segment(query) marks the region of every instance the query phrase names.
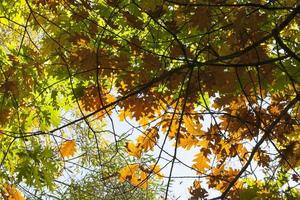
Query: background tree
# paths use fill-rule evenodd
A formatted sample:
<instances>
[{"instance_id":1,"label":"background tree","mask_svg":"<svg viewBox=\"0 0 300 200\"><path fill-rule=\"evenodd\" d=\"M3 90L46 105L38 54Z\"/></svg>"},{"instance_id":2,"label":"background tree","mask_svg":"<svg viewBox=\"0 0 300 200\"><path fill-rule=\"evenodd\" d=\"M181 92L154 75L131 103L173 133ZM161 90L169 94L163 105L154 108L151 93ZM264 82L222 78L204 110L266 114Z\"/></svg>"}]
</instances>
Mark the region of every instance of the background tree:
<instances>
[{"instance_id":1,"label":"background tree","mask_svg":"<svg viewBox=\"0 0 300 200\"><path fill-rule=\"evenodd\" d=\"M191 198L208 198L218 191L219 195L214 199L235 198L239 197L252 187L263 188L265 184L259 184L261 177L279 179L281 173L285 173L289 180L275 190L280 190L293 182L293 188L297 188L299 177L299 76L299 16L300 8L296 0L254 1L156 0L152 1L140 0L63 0L33 0L5 1L1 3L0 12L2 28L1 35L1 110L0 123L2 128L1 149L1 177L6 180L24 181L28 186L53 188L53 181L60 171L61 157L71 156L75 141L67 138L71 127L83 122L90 131L99 156L96 162L100 167L105 163L100 156L98 136L102 133L97 123L106 120L117 155L123 130L116 130L117 120L127 122L135 139L126 143L128 153L140 161L129 163L118 171L120 182L127 182L136 187L147 188L147 180L152 176L164 176L166 183L165 198L169 198L171 181L179 177L174 174L178 163L193 171L195 180L190 189ZM197 152L192 163L185 163L178 152L183 149ZM144 156L151 150L158 152L155 161L143 162ZM283 198L296 197L296 191L283 189L287 194ZM70 116L75 107L80 111L74 118ZM172 143L172 153L167 149L168 143ZM256 180L251 185L248 180ZM165 160L165 165L160 167Z\"/></svg>"},{"instance_id":2,"label":"background tree","mask_svg":"<svg viewBox=\"0 0 300 200\"><path fill-rule=\"evenodd\" d=\"M118 154L112 157L116 152L115 148L113 144L112 144L104 149L101 149L102 154L101 156L103 161L105 161L105 165L102 167L95 167L96 170L94 170L76 181L71 182L68 186L65 193L60 195L60 199L76 199L80 200L99 199L125 199L134 199L138 200L147 199L159 199L163 195L164 189L161 184L159 178L155 178L151 177L141 185L141 188L136 187L128 182L126 181L122 182L118 181L119 177L117 172L126 166L130 163L138 162L136 159L130 159L126 158L126 154L128 156L124 148L119 150ZM149 157L148 159L144 159L143 162L146 163L152 161L153 163L153 158ZM95 164L98 161L94 160ZM83 171L80 168L79 171ZM96 155L94 159L98 158L96 157Z\"/></svg>"}]
</instances>

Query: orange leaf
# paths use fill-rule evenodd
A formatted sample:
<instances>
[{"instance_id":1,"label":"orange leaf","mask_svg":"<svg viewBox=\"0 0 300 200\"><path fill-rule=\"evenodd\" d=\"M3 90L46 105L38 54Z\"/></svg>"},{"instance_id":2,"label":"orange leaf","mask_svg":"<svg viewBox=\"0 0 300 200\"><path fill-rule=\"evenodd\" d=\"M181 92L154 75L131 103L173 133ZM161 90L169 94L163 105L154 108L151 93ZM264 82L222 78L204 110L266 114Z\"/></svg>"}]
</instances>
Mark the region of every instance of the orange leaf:
<instances>
[{"instance_id":1,"label":"orange leaf","mask_svg":"<svg viewBox=\"0 0 300 200\"><path fill-rule=\"evenodd\" d=\"M60 153L63 158L73 156L75 154L76 150L76 144L75 140L67 140L69 141L64 141L66 142L62 143L59 149Z\"/></svg>"}]
</instances>

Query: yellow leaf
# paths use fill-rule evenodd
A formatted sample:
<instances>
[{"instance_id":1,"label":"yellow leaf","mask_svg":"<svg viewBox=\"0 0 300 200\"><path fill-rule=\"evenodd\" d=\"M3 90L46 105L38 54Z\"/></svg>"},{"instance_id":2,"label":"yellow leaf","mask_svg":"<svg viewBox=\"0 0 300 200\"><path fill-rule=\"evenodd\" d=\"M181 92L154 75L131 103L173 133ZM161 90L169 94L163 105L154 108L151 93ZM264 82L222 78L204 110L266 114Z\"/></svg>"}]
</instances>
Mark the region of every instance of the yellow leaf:
<instances>
[{"instance_id":1,"label":"yellow leaf","mask_svg":"<svg viewBox=\"0 0 300 200\"><path fill-rule=\"evenodd\" d=\"M66 142L62 143L59 149L60 153L63 158L73 156L75 154L76 150L76 144L75 140L67 140L69 141L64 141Z\"/></svg>"},{"instance_id":2,"label":"yellow leaf","mask_svg":"<svg viewBox=\"0 0 300 200\"><path fill-rule=\"evenodd\" d=\"M201 151L200 153L196 154L196 158L192 161L196 163L191 166L196 169L200 172L204 172L206 168L209 168L210 164L209 166L209 161L210 161L206 156L205 157Z\"/></svg>"},{"instance_id":3,"label":"yellow leaf","mask_svg":"<svg viewBox=\"0 0 300 200\"><path fill-rule=\"evenodd\" d=\"M130 111L128 110L122 109L119 113L119 115L118 116L121 122L124 121L125 121L126 117L130 117L128 118L132 119L132 116Z\"/></svg>"},{"instance_id":4,"label":"yellow leaf","mask_svg":"<svg viewBox=\"0 0 300 200\"><path fill-rule=\"evenodd\" d=\"M139 120L139 124L142 126L143 126L144 129L148 124L149 122L150 121L148 117L144 116L140 118Z\"/></svg>"},{"instance_id":5,"label":"yellow leaf","mask_svg":"<svg viewBox=\"0 0 300 200\"><path fill-rule=\"evenodd\" d=\"M225 165L220 165L222 166L219 166L215 168L212 169L212 172L213 176L219 176L225 171L224 166Z\"/></svg>"},{"instance_id":6,"label":"yellow leaf","mask_svg":"<svg viewBox=\"0 0 300 200\"><path fill-rule=\"evenodd\" d=\"M22 193L12 185L6 184L4 184L5 190L6 190L6 194L4 195L8 196L8 200L25 200L25 198L24 198Z\"/></svg>"},{"instance_id":7,"label":"yellow leaf","mask_svg":"<svg viewBox=\"0 0 300 200\"><path fill-rule=\"evenodd\" d=\"M240 158L242 162L247 162L249 155L247 150L244 146L243 144L237 144L235 148L237 152L238 153Z\"/></svg>"},{"instance_id":8,"label":"yellow leaf","mask_svg":"<svg viewBox=\"0 0 300 200\"><path fill-rule=\"evenodd\" d=\"M183 117L183 121L187 130L188 133L195 136L202 136L204 133L205 132L201 130L202 126L200 122L196 123L189 117L185 116Z\"/></svg>"},{"instance_id":9,"label":"yellow leaf","mask_svg":"<svg viewBox=\"0 0 300 200\"><path fill-rule=\"evenodd\" d=\"M160 166L158 164L154 165L156 164L151 164L150 166L150 170L155 174L161 178L163 178L163 176L161 172L160 173L161 169Z\"/></svg>"},{"instance_id":10,"label":"yellow leaf","mask_svg":"<svg viewBox=\"0 0 300 200\"><path fill-rule=\"evenodd\" d=\"M141 180L140 187L144 189L147 189L148 185L148 180L149 178L147 173L143 172L141 172Z\"/></svg>"},{"instance_id":11,"label":"yellow leaf","mask_svg":"<svg viewBox=\"0 0 300 200\"><path fill-rule=\"evenodd\" d=\"M115 102L116 100L115 96L111 95L112 94L108 94L105 96L106 102L107 104Z\"/></svg>"},{"instance_id":12,"label":"yellow leaf","mask_svg":"<svg viewBox=\"0 0 300 200\"><path fill-rule=\"evenodd\" d=\"M221 141L219 143L221 146L223 152L226 153L227 156L230 155L231 151L230 152L231 146L228 142L224 141L226 140L221 139ZM222 159L223 155L222 153L218 153L217 156L218 159Z\"/></svg>"},{"instance_id":13,"label":"yellow leaf","mask_svg":"<svg viewBox=\"0 0 300 200\"><path fill-rule=\"evenodd\" d=\"M163 122L162 131L166 133L169 131L168 137L171 139L173 139L175 136L177 132L178 128L178 124L174 119L171 124L169 121L165 122Z\"/></svg>"},{"instance_id":14,"label":"yellow leaf","mask_svg":"<svg viewBox=\"0 0 300 200\"><path fill-rule=\"evenodd\" d=\"M207 148L209 144L209 141L207 140L202 140L200 141L199 141L197 145L200 147L205 148Z\"/></svg>"},{"instance_id":15,"label":"yellow leaf","mask_svg":"<svg viewBox=\"0 0 300 200\"><path fill-rule=\"evenodd\" d=\"M127 180L131 180L133 176L139 168L139 165L137 164L131 164L126 166L120 170L119 171L119 179L122 183L123 182Z\"/></svg>"},{"instance_id":16,"label":"yellow leaf","mask_svg":"<svg viewBox=\"0 0 300 200\"><path fill-rule=\"evenodd\" d=\"M142 149L146 152L151 149L152 151L153 149L153 148L157 142L158 137L159 137L158 133L158 129L156 127L152 128L148 133L145 134L147 135L142 135L137 138L137 142L139 146L141 146Z\"/></svg>"},{"instance_id":17,"label":"yellow leaf","mask_svg":"<svg viewBox=\"0 0 300 200\"><path fill-rule=\"evenodd\" d=\"M194 136L190 135L185 135L179 139L179 141L178 145L188 150L192 147L196 146L198 143L198 138L197 140Z\"/></svg>"},{"instance_id":18,"label":"yellow leaf","mask_svg":"<svg viewBox=\"0 0 300 200\"><path fill-rule=\"evenodd\" d=\"M139 158L141 157L142 149L140 148L132 142L127 142L126 147L127 150L129 154L138 158Z\"/></svg>"},{"instance_id":19,"label":"yellow leaf","mask_svg":"<svg viewBox=\"0 0 300 200\"><path fill-rule=\"evenodd\" d=\"M196 189L201 188L201 186L200 181L196 180L194 180L193 185L194 188Z\"/></svg>"},{"instance_id":20,"label":"yellow leaf","mask_svg":"<svg viewBox=\"0 0 300 200\"><path fill-rule=\"evenodd\" d=\"M130 182L131 182L131 184L135 186L146 190L148 186L148 174L144 172L141 172L141 176L140 177L138 176L133 176Z\"/></svg>"}]
</instances>

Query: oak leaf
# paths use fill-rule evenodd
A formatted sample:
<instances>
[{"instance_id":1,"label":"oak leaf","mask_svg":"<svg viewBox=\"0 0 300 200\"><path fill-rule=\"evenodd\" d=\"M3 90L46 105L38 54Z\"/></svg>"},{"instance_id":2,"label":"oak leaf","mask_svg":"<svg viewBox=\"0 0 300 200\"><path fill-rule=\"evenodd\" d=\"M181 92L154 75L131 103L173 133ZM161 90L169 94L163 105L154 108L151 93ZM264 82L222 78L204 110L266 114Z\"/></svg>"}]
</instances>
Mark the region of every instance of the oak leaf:
<instances>
[{"instance_id":1,"label":"oak leaf","mask_svg":"<svg viewBox=\"0 0 300 200\"><path fill-rule=\"evenodd\" d=\"M148 173L142 170L141 171L141 166L138 164L128 164L130 165L126 166L120 170L119 171L119 178L120 182L124 182L127 181L134 186L138 187L142 189L147 189L148 185Z\"/></svg>"},{"instance_id":2,"label":"oak leaf","mask_svg":"<svg viewBox=\"0 0 300 200\"><path fill-rule=\"evenodd\" d=\"M68 140L64 142L63 142L60 147L59 149L60 153L63 158L68 157L70 157L74 155L76 151L76 144L75 140Z\"/></svg>"},{"instance_id":3,"label":"oak leaf","mask_svg":"<svg viewBox=\"0 0 300 200\"><path fill-rule=\"evenodd\" d=\"M204 133L205 132L201 130L202 126L199 122L197 123L194 122L190 117L184 116L183 119L183 121L188 132L189 133L192 135L197 136L202 136Z\"/></svg>"},{"instance_id":4,"label":"oak leaf","mask_svg":"<svg viewBox=\"0 0 300 200\"><path fill-rule=\"evenodd\" d=\"M144 151L153 150L153 148L157 142L158 137L159 137L158 133L158 129L156 127L152 128L148 133L145 134L147 135L142 135L138 137L137 142L141 147Z\"/></svg>"},{"instance_id":5,"label":"oak leaf","mask_svg":"<svg viewBox=\"0 0 300 200\"><path fill-rule=\"evenodd\" d=\"M204 172L205 170L205 169L209 168L210 164L209 166L209 161L210 161L208 157L207 159L206 155L205 157L201 151L200 153L196 154L196 156L194 160L192 161L196 163L191 166L196 169L200 172Z\"/></svg>"},{"instance_id":6,"label":"oak leaf","mask_svg":"<svg viewBox=\"0 0 300 200\"><path fill-rule=\"evenodd\" d=\"M189 199L191 200L202 199L206 199L206 198L208 195L207 191L201 187L200 181L196 180L194 180L193 185L194 186L189 187L189 193L193 196Z\"/></svg>"},{"instance_id":7,"label":"oak leaf","mask_svg":"<svg viewBox=\"0 0 300 200\"><path fill-rule=\"evenodd\" d=\"M192 135L185 135L179 139L179 141L178 145L188 150L197 145L199 141Z\"/></svg>"}]
</instances>

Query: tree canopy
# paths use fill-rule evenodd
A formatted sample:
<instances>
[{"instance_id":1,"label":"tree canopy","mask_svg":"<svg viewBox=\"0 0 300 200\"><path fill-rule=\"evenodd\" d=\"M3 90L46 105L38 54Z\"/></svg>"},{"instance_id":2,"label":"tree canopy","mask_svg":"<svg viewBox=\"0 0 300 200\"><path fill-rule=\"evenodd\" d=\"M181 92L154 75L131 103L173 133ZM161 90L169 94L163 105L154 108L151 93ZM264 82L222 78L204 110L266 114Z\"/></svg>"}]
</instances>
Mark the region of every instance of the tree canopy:
<instances>
[{"instance_id":1,"label":"tree canopy","mask_svg":"<svg viewBox=\"0 0 300 200\"><path fill-rule=\"evenodd\" d=\"M297 0L129 0L1 0L0 5L0 183L2 197L11 200L36 198L81 199L94 197L100 199L139 199L172 198L172 184L174 180L191 181L191 186L182 190L190 193L190 199L299 199L300 146L300 7ZM189 152L191 162L181 156L182 152ZM92 196L94 191L99 192L99 196ZM181 175L175 173L180 166ZM64 185L65 191L58 191ZM113 194L122 194L119 198Z\"/></svg>"}]
</instances>

